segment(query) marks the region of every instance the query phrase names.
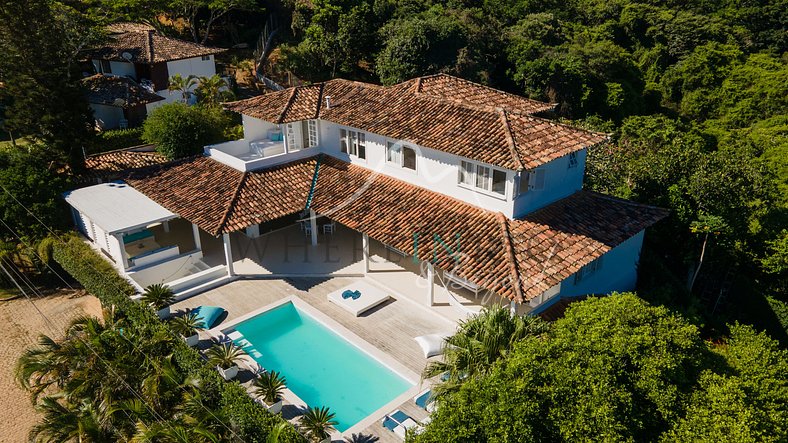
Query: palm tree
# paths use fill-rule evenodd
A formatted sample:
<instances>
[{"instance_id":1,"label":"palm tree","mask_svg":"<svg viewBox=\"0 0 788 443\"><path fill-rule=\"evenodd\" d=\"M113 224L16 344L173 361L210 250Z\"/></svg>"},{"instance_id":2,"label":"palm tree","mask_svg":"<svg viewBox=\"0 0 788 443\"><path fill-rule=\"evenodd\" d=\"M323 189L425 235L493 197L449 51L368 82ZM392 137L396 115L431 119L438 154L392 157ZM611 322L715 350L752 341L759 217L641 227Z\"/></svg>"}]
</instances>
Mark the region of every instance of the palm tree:
<instances>
[{"instance_id":1,"label":"palm tree","mask_svg":"<svg viewBox=\"0 0 788 443\"><path fill-rule=\"evenodd\" d=\"M265 443L280 443L280 439L285 431L290 427L289 423L282 421L274 426L266 437Z\"/></svg>"},{"instance_id":2,"label":"palm tree","mask_svg":"<svg viewBox=\"0 0 788 443\"><path fill-rule=\"evenodd\" d=\"M174 293L169 286L162 284L153 284L146 287L141 297L141 301L149 304L157 310L160 310L168 306L173 303L175 298Z\"/></svg>"},{"instance_id":3,"label":"palm tree","mask_svg":"<svg viewBox=\"0 0 788 443\"><path fill-rule=\"evenodd\" d=\"M266 403L270 405L276 403L282 399L282 395L285 389L286 379L279 373L275 371L270 371L262 374L253 382L255 394L261 396Z\"/></svg>"},{"instance_id":4,"label":"palm tree","mask_svg":"<svg viewBox=\"0 0 788 443\"><path fill-rule=\"evenodd\" d=\"M215 74L210 77L199 77L199 86L195 89L200 103L212 105L217 105L222 102L230 100L233 98L233 94L228 88L227 82L218 75Z\"/></svg>"},{"instance_id":5,"label":"palm tree","mask_svg":"<svg viewBox=\"0 0 788 443\"><path fill-rule=\"evenodd\" d=\"M206 352L209 364L226 369L235 365L244 354L243 349L239 347L232 342L226 342L219 344L215 344L210 348Z\"/></svg>"},{"instance_id":6,"label":"palm tree","mask_svg":"<svg viewBox=\"0 0 788 443\"><path fill-rule=\"evenodd\" d=\"M171 92L180 92L183 103L188 103L191 96L194 92L192 91L199 85L199 80L197 76L191 75L185 78L179 74L175 74L169 79L168 90Z\"/></svg>"},{"instance_id":7,"label":"palm tree","mask_svg":"<svg viewBox=\"0 0 788 443\"><path fill-rule=\"evenodd\" d=\"M506 355L516 342L530 336L539 336L549 329L550 324L537 317L512 315L508 308L498 305L487 307L478 314L460 323L457 333L447 339L442 361L433 362L424 369L423 378L429 378L448 373L448 378L434 390L434 395L439 396L458 387L464 380L486 374L495 362Z\"/></svg>"},{"instance_id":8,"label":"palm tree","mask_svg":"<svg viewBox=\"0 0 788 443\"><path fill-rule=\"evenodd\" d=\"M29 440L42 443L69 442L102 442L116 440L117 435L113 433L112 429L89 402L85 401L75 404L69 404L66 400L59 401L54 397L49 396L43 398L36 408L42 416L41 421L32 427Z\"/></svg>"},{"instance_id":9,"label":"palm tree","mask_svg":"<svg viewBox=\"0 0 788 443\"><path fill-rule=\"evenodd\" d=\"M375 443L379 441L379 437L369 434L357 434L353 433L350 437L345 437L345 441L348 443Z\"/></svg>"},{"instance_id":10,"label":"palm tree","mask_svg":"<svg viewBox=\"0 0 788 443\"><path fill-rule=\"evenodd\" d=\"M299 423L300 428L305 432L307 437L314 442L319 442L329 437L331 432L338 423L334 418L335 414L331 412L328 407L309 407L306 413L300 418Z\"/></svg>"}]
</instances>

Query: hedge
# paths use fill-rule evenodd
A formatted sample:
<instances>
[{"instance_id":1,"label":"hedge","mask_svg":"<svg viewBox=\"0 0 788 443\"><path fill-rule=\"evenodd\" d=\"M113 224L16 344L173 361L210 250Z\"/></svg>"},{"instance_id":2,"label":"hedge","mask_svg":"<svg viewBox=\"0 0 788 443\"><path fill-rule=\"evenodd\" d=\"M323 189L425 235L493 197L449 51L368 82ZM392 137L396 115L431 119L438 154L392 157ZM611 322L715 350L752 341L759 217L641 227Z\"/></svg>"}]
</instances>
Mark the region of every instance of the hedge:
<instances>
[{"instance_id":1,"label":"hedge","mask_svg":"<svg viewBox=\"0 0 788 443\"><path fill-rule=\"evenodd\" d=\"M51 250L51 257L89 292L97 297L104 308L114 307L117 312L125 316L134 327L150 336L161 333L174 334L166 323L159 320L154 311L129 298L137 291L125 278L121 277L113 267L92 248L75 235L70 235L61 240L50 239L45 243ZM238 382L226 382L220 376L201 356L196 350L191 348L183 340L176 340L172 342L170 351L177 366L187 374L202 381L201 391L211 407L220 415L228 418L240 440L247 442L265 442L270 429L284 420L280 416L272 414L255 403ZM303 442L304 438L292 426L287 432L281 435L279 441L284 442Z\"/></svg>"},{"instance_id":2,"label":"hedge","mask_svg":"<svg viewBox=\"0 0 788 443\"><path fill-rule=\"evenodd\" d=\"M104 152L123 149L144 144L142 139L143 127L136 128L108 130L97 133L96 146L92 153Z\"/></svg>"}]
</instances>

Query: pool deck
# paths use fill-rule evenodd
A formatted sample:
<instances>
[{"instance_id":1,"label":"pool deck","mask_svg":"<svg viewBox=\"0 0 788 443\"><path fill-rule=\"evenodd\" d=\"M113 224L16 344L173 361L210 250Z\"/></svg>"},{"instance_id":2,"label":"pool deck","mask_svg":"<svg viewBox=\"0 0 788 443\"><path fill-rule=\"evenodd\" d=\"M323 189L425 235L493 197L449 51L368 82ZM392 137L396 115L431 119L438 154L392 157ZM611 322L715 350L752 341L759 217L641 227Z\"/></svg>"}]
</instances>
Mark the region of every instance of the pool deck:
<instances>
[{"instance_id":1,"label":"pool deck","mask_svg":"<svg viewBox=\"0 0 788 443\"><path fill-rule=\"evenodd\" d=\"M376 307L357 317L338 306L328 301L327 294L364 278L337 278L241 279L182 301L172 306L173 313L201 305L221 306L229 312L216 329L222 329L236 320L264 307L295 296L383 354L388 359L392 359L417 378L428 362L413 338L420 335L451 332L456 328L456 324L410 298L394 295L394 299ZM411 397L424 388L420 382L415 387L399 397L395 403L386 406L387 410L378 411L342 435L353 433L371 434L379 437L379 443L403 441L380 424L383 414L398 408L420 422L429 414L415 405ZM287 398L282 416L292 421L296 420L299 414L298 402ZM239 377L239 381L248 386L251 382L251 373ZM205 330L201 335L201 339L210 338ZM337 434L334 441L342 441ZM208 341L203 341L200 346L206 346Z\"/></svg>"}]
</instances>

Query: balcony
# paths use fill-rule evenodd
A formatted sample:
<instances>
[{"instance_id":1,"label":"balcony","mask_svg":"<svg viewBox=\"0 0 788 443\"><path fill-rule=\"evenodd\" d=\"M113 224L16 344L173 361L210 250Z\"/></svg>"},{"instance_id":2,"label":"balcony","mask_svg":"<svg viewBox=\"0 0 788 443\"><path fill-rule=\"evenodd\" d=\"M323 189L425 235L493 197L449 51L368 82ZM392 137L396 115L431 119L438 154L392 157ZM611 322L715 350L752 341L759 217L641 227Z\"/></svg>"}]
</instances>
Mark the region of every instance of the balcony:
<instances>
[{"instance_id":1,"label":"balcony","mask_svg":"<svg viewBox=\"0 0 788 443\"><path fill-rule=\"evenodd\" d=\"M268 139L252 140L252 141L243 139L212 145L206 146L204 150L205 154L222 163L244 172L250 171L314 155L313 149L289 149L284 141L273 141Z\"/></svg>"}]
</instances>

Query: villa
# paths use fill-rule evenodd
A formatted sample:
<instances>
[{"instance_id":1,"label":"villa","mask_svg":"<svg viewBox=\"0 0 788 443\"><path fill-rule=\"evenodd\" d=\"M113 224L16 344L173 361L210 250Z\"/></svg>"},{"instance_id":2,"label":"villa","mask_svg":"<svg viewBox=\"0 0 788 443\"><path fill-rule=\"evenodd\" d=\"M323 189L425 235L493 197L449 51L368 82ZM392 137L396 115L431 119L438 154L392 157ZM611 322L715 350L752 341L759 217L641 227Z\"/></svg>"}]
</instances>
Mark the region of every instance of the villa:
<instances>
[{"instance_id":1,"label":"villa","mask_svg":"<svg viewBox=\"0 0 788 443\"><path fill-rule=\"evenodd\" d=\"M334 330L361 337L359 346L380 361L397 360L388 366L409 381L408 396L418 389L417 375L426 362L412 342L413 335L450 330L453 323L489 304L506 304L516 315L539 314L558 302L582 296L634 289L645 230L668 214L662 209L583 190L583 177L588 149L606 142L608 137L538 117L554 107L440 73L386 87L337 79L317 84L292 88L224 105L243 116L244 139L204 147L204 155L172 162L158 161L153 153L117 152L89 159L89 167L121 179L75 190L66 195L78 230L140 290L156 282L172 286L183 309L206 303L223 303L231 315L218 332L229 334L258 356L266 356L252 337L243 338L244 322L285 301ZM361 300L384 304L353 311L346 289L362 288ZM345 430L381 430L373 421L349 419ZM404 403L402 396L369 407L378 419L383 408ZM369 299L375 291L384 295L381 300Z\"/></svg>"},{"instance_id":2,"label":"villa","mask_svg":"<svg viewBox=\"0 0 788 443\"><path fill-rule=\"evenodd\" d=\"M160 105L182 99L180 94L168 91L169 81L173 75L204 77L210 77L216 74L215 55L223 50L164 36L148 25L133 23L116 23L107 28L107 39L104 44L86 51L85 55L92 69L92 74L82 80L98 128L103 130L138 126L154 108Z\"/></svg>"}]
</instances>

